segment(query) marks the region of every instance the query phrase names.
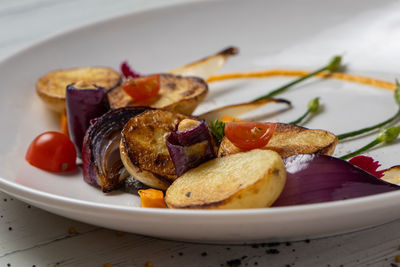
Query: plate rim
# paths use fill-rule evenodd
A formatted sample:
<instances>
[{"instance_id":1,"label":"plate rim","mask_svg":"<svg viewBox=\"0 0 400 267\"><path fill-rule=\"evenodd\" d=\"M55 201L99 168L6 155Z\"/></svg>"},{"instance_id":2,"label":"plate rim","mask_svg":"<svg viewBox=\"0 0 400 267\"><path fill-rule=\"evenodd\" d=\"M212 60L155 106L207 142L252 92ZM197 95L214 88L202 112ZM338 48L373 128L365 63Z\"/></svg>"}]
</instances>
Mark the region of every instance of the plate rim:
<instances>
[{"instance_id":1,"label":"plate rim","mask_svg":"<svg viewBox=\"0 0 400 267\"><path fill-rule=\"evenodd\" d=\"M218 216L257 215L271 214L276 215L288 214L290 215L296 212L310 212L323 209L334 209L374 203L383 203L400 198L400 191L384 193L356 198L319 203L290 206L252 209L224 210L186 210L133 207L122 205L100 203L63 196L38 190L9 180L0 176L0 190L6 193L28 201L30 200L52 206L63 205L63 208L83 207L86 208L135 213L139 213L151 215L171 215L178 214L182 216L209 216L214 217ZM64 36L81 30L85 30L100 24L104 24L111 23L116 20L147 13L156 10L170 9L176 6L186 6L214 2L216 0L191 0L172 3L165 2L156 6L145 8L141 10L136 10L125 12L106 18L78 25L54 34L52 34L36 42L26 45L17 51L11 54L6 56L0 60L0 67L5 66L16 58L21 57L38 47L46 44Z\"/></svg>"}]
</instances>

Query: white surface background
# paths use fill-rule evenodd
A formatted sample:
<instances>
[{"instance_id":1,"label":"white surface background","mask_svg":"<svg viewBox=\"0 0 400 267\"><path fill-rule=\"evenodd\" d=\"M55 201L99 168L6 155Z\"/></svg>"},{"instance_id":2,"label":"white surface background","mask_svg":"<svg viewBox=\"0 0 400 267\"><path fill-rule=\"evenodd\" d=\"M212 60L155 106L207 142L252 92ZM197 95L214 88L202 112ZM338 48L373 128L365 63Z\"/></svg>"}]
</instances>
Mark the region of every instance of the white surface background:
<instances>
[{"instance_id":1,"label":"white surface background","mask_svg":"<svg viewBox=\"0 0 400 267\"><path fill-rule=\"evenodd\" d=\"M0 192L0 266L84 266L102 266L108 262L113 266L145 266L146 261L152 261L155 266L229 266L228 261L241 258L241 266L284 266L288 265L301 266L390 266L396 264L395 256L399 254L400 238L400 221L363 231L331 238L275 245L271 247L267 245L240 245L242 246L191 244L161 240L125 233L121 233L84 224L57 216L28 205ZM109 0L62 1L58 0L26 0L20 1L0 0L0 60L38 41L69 29L110 17L160 5L177 3L181 1L141 0L130 1L126 0L113 1ZM68 233L71 226L76 230L75 234Z\"/></svg>"}]
</instances>

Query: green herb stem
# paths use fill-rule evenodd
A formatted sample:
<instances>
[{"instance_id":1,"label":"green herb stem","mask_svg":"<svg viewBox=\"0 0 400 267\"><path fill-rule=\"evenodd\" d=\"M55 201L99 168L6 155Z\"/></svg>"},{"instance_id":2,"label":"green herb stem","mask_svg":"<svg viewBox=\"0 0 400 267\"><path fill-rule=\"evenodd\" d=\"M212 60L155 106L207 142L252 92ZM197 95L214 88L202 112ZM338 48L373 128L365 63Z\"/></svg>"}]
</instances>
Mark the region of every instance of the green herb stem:
<instances>
[{"instance_id":1,"label":"green herb stem","mask_svg":"<svg viewBox=\"0 0 400 267\"><path fill-rule=\"evenodd\" d=\"M385 143L387 144L392 142L396 140L398 137L400 133L400 125L398 126L394 126L380 130L376 139L364 146L357 150L353 152L340 157L341 159L346 160L355 156L381 143Z\"/></svg>"},{"instance_id":2,"label":"green herb stem","mask_svg":"<svg viewBox=\"0 0 400 267\"><path fill-rule=\"evenodd\" d=\"M303 120L312 112L308 109L304 114L297 119L291 122L289 122L289 124L296 125L303 121Z\"/></svg>"},{"instance_id":3,"label":"green herb stem","mask_svg":"<svg viewBox=\"0 0 400 267\"><path fill-rule=\"evenodd\" d=\"M333 56L327 65L315 71L297 79L289 83L278 88L263 96L261 96L253 100L253 102L268 98L270 98L280 93L281 93L290 87L313 76L325 71L334 72L338 70L341 66L341 56Z\"/></svg>"},{"instance_id":4,"label":"green herb stem","mask_svg":"<svg viewBox=\"0 0 400 267\"><path fill-rule=\"evenodd\" d=\"M382 142L381 140L377 139L374 140L368 144L353 152L345 155L339 158L345 160L346 160L353 157L358 155L364 152L373 147Z\"/></svg>"},{"instance_id":5,"label":"green herb stem","mask_svg":"<svg viewBox=\"0 0 400 267\"><path fill-rule=\"evenodd\" d=\"M352 137L365 133L367 133L374 130L382 127L392 122L398 118L400 117L400 109L399 109L396 114L391 117L388 119L380 123L367 127L357 130L337 135L339 141L347 138Z\"/></svg>"},{"instance_id":6,"label":"green herb stem","mask_svg":"<svg viewBox=\"0 0 400 267\"><path fill-rule=\"evenodd\" d=\"M319 110L320 106L319 101L319 97L316 97L308 102L307 107L308 108L306 112L301 116L297 119L291 122L288 123L291 124L298 124L303 121L306 117L310 115L310 116L314 114Z\"/></svg>"},{"instance_id":7,"label":"green herb stem","mask_svg":"<svg viewBox=\"0 0 400 267\"><path fill-rule=\"evenodd\" d=\"M283 86L278 88L263 96L257 98L253 100L253 102L268 98L270 98L280 93L281 93L290 87L307 79L328 69L328 67L326 66L324 67L319 69L311 73L293 81Z\"/></svg>"}]
</instances>

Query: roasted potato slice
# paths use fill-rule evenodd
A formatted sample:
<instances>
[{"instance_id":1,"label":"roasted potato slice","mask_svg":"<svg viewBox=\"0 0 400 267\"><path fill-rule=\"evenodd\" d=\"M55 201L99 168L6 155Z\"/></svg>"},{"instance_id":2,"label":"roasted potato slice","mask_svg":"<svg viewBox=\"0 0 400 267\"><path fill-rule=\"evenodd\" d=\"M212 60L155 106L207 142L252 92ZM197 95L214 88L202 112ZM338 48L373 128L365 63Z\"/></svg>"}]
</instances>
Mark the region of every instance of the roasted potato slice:
<instances>
[{"instance_id":1,"label":"roasted potato slice","mask_svg":"<svg viewBox=\"0 0 400 267\"><path fill-rule=\"evenodd\" d=\"M133 178L150 187L158 189L165 190L170 186L171 182L169 179L159 175L157 175L149 171L143 170L141 169L137 166L133 164L128 155L126 151L124 143L123 143L121 139L120 148L120 152L121 160L125 168L128 172Z\"/></svg>"},{"instance_id":2,"label":"roasted potato slice","mask_svg":"<svg viewBox=\"0 0 400 267\"><path fill-rule=\"evenodd\" d=\"M288 124L278 123L277 127L270 141L263 149L266 149L276 151L283 158L285 158L297 154L310 154L317 153L327 155L332 155L335 149L338 140L336 136L328 131L315 129L308 129L304 127ZM218 156L221 157L231 154L241 152L241 150L233 144L225 137L224 137L219 147Z\"/></svg>"},{"instance_id":3,"label":"roasted potato slice","mask_svg":"<svg viewBox=\"0 0 400 267\"><path fill-rule=\"evenodd\" d=\"M278 197L283 190L286 179L286 174L284 164L280 156L274 151L256 149L246 152L239 153L221 158L216 158L188 171L176 180L173 183L166 191L166 203L169 208L206 209L229 209L262 208L269 207Z\"/></svg>"},{"instance_id":4,"label":"roasted potato slice","mask_svg":"<svg viewBox=\"0 0 400 267\"><path fill-rule=\"evenodd\" d=\"M181 114L163 110L150 110L132 118L125 126L122 131L122 135L120 151L125 150L120 154L123 158L124 166L129 167L126 169L135 169L131 166L136 166L135 172L130 174L145 184L150 185L147 180L148 176L146 172L146 181L134 175L138 172L147 171L155 175L151 177L162 177L162 179L172 181L177 178L175 168L166 145L166 139L170 132L174 131L178 123L184 119L190 119L190 117Z\"/></svg>"},{"instance_id":5,"label":"roasted potato slice","mask_svg":"<svg viewBox=\"0 0 400 267\"><path fill-rule=\"evenodd\" d=\"M191 114L198 105L203 101L207 94L208 90L208 86L205 81L200 78L194 77L189 77L177 76L170 74L161 74L161 87L157 98L148 103L140 103L136 102L120 87L113 90L108 94L111 107L116 108L127 106L140 105L147 105L156 108L161 108L179 113L187 114Z\"/></svg>"},{"instance_id":6,"label":"roasted potato slice","mask_svg":"<svg viewBox=\"0 0 400 267\"><path fill-rule=\"evenodd\" d=\"M81 81L87 84L94 84L103 87L107 90L113 89L119 85L121 81L121 77L119 73L110 68L104 67L85 67L83 68L77 68L53 71L41 77L36 84L36 92L44 102L48 108L61 113L65 111L65 99L66 87L67 85Z\"/></svg>"}]
</instances>

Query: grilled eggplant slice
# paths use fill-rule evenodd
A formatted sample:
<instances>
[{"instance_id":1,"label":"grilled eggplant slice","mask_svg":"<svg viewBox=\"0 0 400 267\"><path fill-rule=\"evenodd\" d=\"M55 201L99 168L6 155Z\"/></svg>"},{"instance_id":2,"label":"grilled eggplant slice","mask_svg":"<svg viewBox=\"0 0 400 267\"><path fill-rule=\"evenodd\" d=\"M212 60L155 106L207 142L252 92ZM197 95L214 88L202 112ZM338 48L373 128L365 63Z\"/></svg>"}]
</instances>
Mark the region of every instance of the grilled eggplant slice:
<instances>
[{"instance_id":1,"label":"grilled eggplant slice","mask_svg":"<svg viewBox=\"0 0 400 267\"><path fill-rule=\"evenodd\" d=\"M167 190L165 199L169 208L204 209L232 209L255 208L262 208L269 207L278 197L281 193L284 187L286 179L286 171L281 157L274 151L256 149L253 150L211 160L195 168L190 170L177 179Z\"/></svg>"},{"instance_id":2,"label":"grilled eggplant slice","mask_svg":"<svg viewBox=\"0 0 400 267\"><path fill-rule=\"evenodd\" d=\"M150 103L136 102L127 94L124 91L121 87L116 88L108 94L111 107L116 108L128 106L145 105L156 108L160 108L171 111L184 114L191 114L198 105L203 101L207 94L208 90L208 86L203 79L195 77L189 77L177 76L170 74L161 74L161 85L158 97Z\"/></svg>"},{"instance_id":3,"label":"grilled eggplant slice","mask_svg":"<svg viewBox=\"0 0 400 267\"><path fill-rule=\"evenodd\" d=\"M314 153L326 155L331 155L333 154L338 141L337 137L333 134L325 130L311 129L295 125L278 123L275 132L267 145L262 149L266 149L276 151L283 159L296 154L314 154ZM221 157L231 154L241 152L241 150L233 144L225 137L224 137L219 147L218 156Z\"/></svg>"},{"instance_id":4,"label":"grilled eggplant slice","mask_svg":"<svg viewBox=\"0 0 400 267\"><path fill-rule=\"evenodd\" d=\"M158 188L167 187L167 183L175 180L177 176L174 165L170 156L166 143L166 139L170 133L174 131L179 122L185 119L192 119L188 116L163 110L149 110L131 119L125 126L122 131L122 136L120 150L123 163L132 176L147 185Z\"/></svg>"},{"instance_id":5,"label":"grilled eggplant slice","mask_svg":"<svg viewBox=\"0 0 400 267\"><path fill-rule=\"evenodd\" d=\"M103 67L85 67L83 68L78 68L59 70L53 71L41 77L36 84L36 91L39 96L44 102L48 108L60 113L65 111L65 103L66 87L67 85L81 81L90 84L94 84L107 90L115 88L120 84L121 78L120 74L111 68Z\"/></svg>"}]
</instances>

